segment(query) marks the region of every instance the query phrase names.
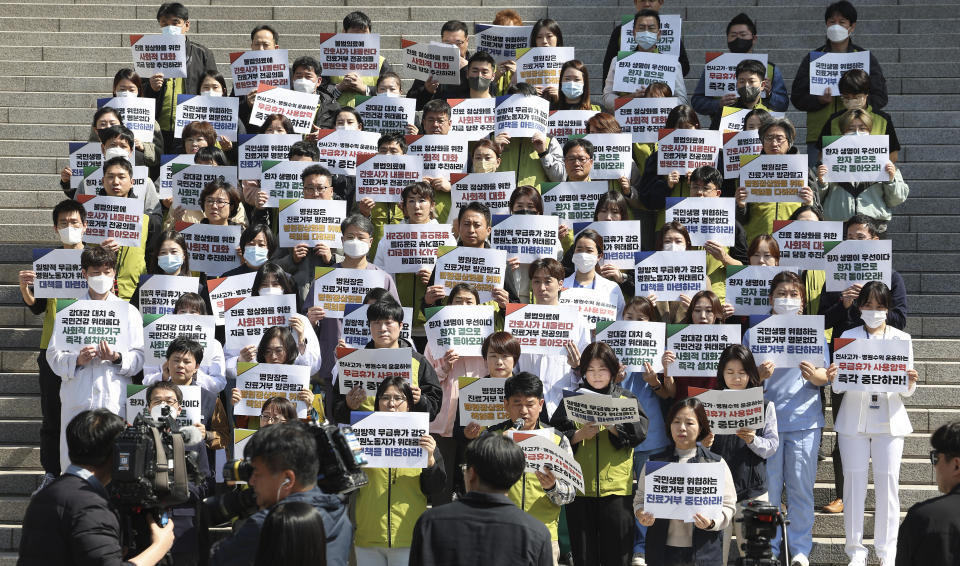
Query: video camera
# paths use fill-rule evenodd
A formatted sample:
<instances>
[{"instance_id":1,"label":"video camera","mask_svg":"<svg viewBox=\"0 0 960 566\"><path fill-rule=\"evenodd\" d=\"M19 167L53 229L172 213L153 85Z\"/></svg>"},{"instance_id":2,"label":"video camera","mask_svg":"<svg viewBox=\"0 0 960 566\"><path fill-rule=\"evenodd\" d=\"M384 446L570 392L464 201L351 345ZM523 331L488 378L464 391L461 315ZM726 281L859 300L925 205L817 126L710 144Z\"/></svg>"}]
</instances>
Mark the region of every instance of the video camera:
<instances>
[{"instance_id":1,"label":"video camera","mask_svg":"<svg viewBox=\"0 0 960 566\"><path fill-rule=\"evenodd\" d=\"M779 527L783 532L783 548L787 549L787 539L786 526L789 522L778 507L768 502L759 500L750 500L742 503L742 518L737 518L736 522L742 522L745 542L739 541L744 552L745 556L738 559L737 566L779 566L780 562L772 553L771 542L776 535ZM790 563L788 554L786 564Z\"/></svg>"}]
</instances>

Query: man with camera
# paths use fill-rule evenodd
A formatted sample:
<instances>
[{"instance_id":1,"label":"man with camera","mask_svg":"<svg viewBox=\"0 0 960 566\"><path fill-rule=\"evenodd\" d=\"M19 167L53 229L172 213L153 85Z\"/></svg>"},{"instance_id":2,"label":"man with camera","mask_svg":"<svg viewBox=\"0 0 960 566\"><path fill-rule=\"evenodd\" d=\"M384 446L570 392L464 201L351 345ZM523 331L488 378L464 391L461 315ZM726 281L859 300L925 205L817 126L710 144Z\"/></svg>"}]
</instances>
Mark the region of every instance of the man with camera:
<instances>
[{"instance_id":1,"label":"man with camera","mask_svg":"<svg viewBox=\"0 0 960 566\"><path fill-rule=\"evenodd\" d=\"M106 487L111 481L115 440L125 428L124 419L106 409L84 410L70 421L65 432L70 462L63 475L31 499L24 518L17 566L48 565L119 565L152 566L164 558L174 542L173 520L161 528L150 519L151 544L138 555L124 560L119 521L109 502Z\"/></svg>"},{"instance_id":2,"label":"man with camera","mask_svg":"<svg viewBox=\"0 0 960 566\"><path fill-rule=\"evenodd\" d=\"M326 537L326 558L328 566L346 566L352 541L352 526L349 521L344 497L326 493L317 486L319 464L315 437L307 429L306 425L298 422L285 422L260 429L249 440L244 450L244 456L249 469L248 485L255 492L258 511L235 527L233 536L222 541L212 549L209 566L238 566L251 564L256 555L261 527L271 508L280 502L304 501L318 509L323 517Z\"/></svg>"}]
</instances>

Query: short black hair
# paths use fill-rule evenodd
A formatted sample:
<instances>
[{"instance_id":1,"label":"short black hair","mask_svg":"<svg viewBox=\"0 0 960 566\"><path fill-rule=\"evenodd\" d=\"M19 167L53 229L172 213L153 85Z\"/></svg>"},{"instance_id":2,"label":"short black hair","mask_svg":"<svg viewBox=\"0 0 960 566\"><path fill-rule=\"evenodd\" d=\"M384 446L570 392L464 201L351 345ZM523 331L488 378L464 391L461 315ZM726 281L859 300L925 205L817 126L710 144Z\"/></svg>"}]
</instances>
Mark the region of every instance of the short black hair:
<instances>
[{"instance_id":1,"label":"short black hair","mask_svg":"<svg viewBox=\"0 0 960 566\"><path fill-rule=\"evenodd\" d=\"M119 137L123 139L132 151L135 147L135 137L131 130L122 124L121 124L102 129L97 131L98 137L101 143L104 144L113 139Z\"/></svg>"},{"instance_id":2,"label":"short black hair","mask_svg":"<svg viewBox=\"0 0 960 566\"><path fill-rule=\"evenodd\" d=\"M525 458L522 450L510 439L501 434L487 432L470 442L466 447L465 456L466 467L474 469L481 483L490 488L501 491L507 491L522 477L525 466Z\"/></svg>"},{"instance_id":3,"label":"short black hair","mask_svg":"<svg viewBox=\"0 0 960 566\"><path fill-rule=\"evenodd\" d=\"M657 11L650 9L642 9L636 13L632 21L631 26L631 30L635 27L637 20L647 17L652 17L656 20L658 27L662 25L661 22L660 15Z\"/></svg>"},{"instance_id":4,"label":"short black hair","mask_svg":"<svg viewBox=\"0 0 960 566\"><path fill-rule=\"evenodd\" d=\"M226 81L224 77L218 70L208 69L200 76L200 83L202 84L203 80L207 78L212 78L219 83L222 89L223 96L227 96L228 90L227 91Z\"/></svg>"},{"instance_id":5,"label":"short black hair","mask_svg":"<svg viewBox=\"0 0 960 566\"><path fill-rule=\"evenodd\" d=\"M328 169L321 165L317 164L316 165L312 165L304 169L301 174L301 181L305 181L307 177L318 175L325 177L332 181L333 177L332 173Z\"/></svg>"},{"instance_id":6,"label":"short black hair","mask_svg":"<svg viewBox=\"0 0 960 566\"><path fill-rule=\"evenodd\" d=\"M690 181L691 185L695 181L699 181L705 184L713 184L717 190L722 189L723 182L723 178L719 170L711 166L702 166L693 170L690 177Z\"/></svg>"},{"instance_id":7,"label":"short black hair","mask_svg":"<svg viewBox=\"0 0 960 566\"><path fill-rule=\"evenodd\" d=\"M259 342L256 357L258 363L266 363L266 349L269 345L270 341L276 338L282 343L285 354L283 364L292 365L296 360L299 355L299 350L296 337L291 329L285 326L274 326L267 329L263 334Z\"/></svg>"},{"instance_id":8,"label":"short black hair","mask_svg":"<svg viewBox=\"0 0 960 566\"><path fill-rule=\"evenodd\" d=\"M380 147L386 144L396 143L400 147L403 154L406 154L408 149L408 144L403 132L389 132L381 135L377 143L378 151Z\"/></svg>"},{"instance_id":9,"label":"short black hair","mask_svg":"<svg viewBox=\"0 0 960 566\"><path fill-rule=\"evenodd\" d=\"M177 353L184 354L188 353L192 355L198 365L202 362L203 356L203 348L200 343L190 338L179 336L170 342L166 350L165 356L168 360L172 355Z\"/></svg>"},{"instance_id":10,"label":"short black hair","mask_svg":"<svg viewBox=\"0 0 960 566\"><path fill-rule=\"evenodd\" d=\"M842 0L831 4L825 9L824 20L825 21L829 20L834 14L838 14L842 17L846 19L851 23L856 23L857 19L857 12L854 6L847 0Z\"/></svg>"},{"instance_id":11,"label":"short black hair","mask_svg":"<svg viewBox=\"0 0 960 566\"><path fill-rule=\"evenodd\" d=\"M294 61L290 68L291 78L299 67L306 67L311 69L315 74L320 75L322 71L322 67L316 59L310 56L301 56Z\"/></svg>"},{"instance_id":12,"label":"short black hair","mask_svg":"<svg viewBox=\"0 0 960 566\"><path fill-rule=\"evenodd\" d=\"M459 209L457 220L461 221L467 212L475 212L481 214L485 219L487 226L491 226L492 220L492 216L489 207L485 204L477 201L473 201L464 206Z\"/></svg>"},{"instance_id":13,"label":"short black hair","mask_svg":"<svg viewBox=\"0 0 960 566\"><path fill-rule=\"evenodd\" d=\"M372 32L372 21L363 11L352 11L344 17L342 22L343 26L343 32L353 28L361 28Z\"/></svg>"},{"instance_id":14,"label":"short black hair","mask_svg":"<svg viewBox=\"0 0 960 566\"><path fill-rule=\"evenodd\" d=\"M208 311L206 301L198 293L188 292L181 295L177 300L174 306L174 313L177 313L183 307L192 307L201 315L207 315Z\"/></svg>"},{"instance_id":15,"label":"short black hair","mask_svg":"<svg viewBox=\"0 0 960 566\"><path fill-rule=\"evenodd\" d=\"M253 41L257 33L264 30L268 31L273 35L274 43L279 44L279 35L277 31L271 26L266 24L262 24L257 26L252 30L250 35L251 41Z\"/></svg>"},{"instance_id":16,"label":"short black hair","mask_svg":"<svg viewBox=\"0 0 960 566\"><path fill-rule=\"evenodd\" d=\"M543 384L539 377L529 372L520 372L506 379L504 386L504 400L509 399L516 395L520 395L524 397L535 397L538 399L543 399Z\"/></svg>"},{"instance_id":17,"label":"short black hair","mask_svg":"<svg viewBox=\"0 0 960 566\"><path fill-rule=\"evenodd\" d=\"M132 179L134 171L133 166L128 159L120 156L117 156L105 161L102 167L104 174L110 168L117 166L122 167Z\"/></svg>"},{"instance_id":18,"label":"short black hair","mask_svg":"<svg viewBox=\"0 0 960 566\"><path fill-rule=\"evenodd\" d=\"M861 309L869 302L873 300L888 310L893 307L893 303L890 290L887 285L880 281L869 281L863 285L860 292L855 301L856 306Z\"/></svg>"},{"instance_id":19,"label":"short black hair","mask_svg":"<svg viewBox=\"0 0 960 566\"><path fill-rule=\"evenodd\" d=\"M230 163L225 153L219 147L213 146L206 146L198 149L197 153L194 156L194 163L203 163L212 162L221 167L229 166ZM221 181L224 185L231 186L228 184Z\"/></svg>"},{"instance_id":20,"label":"short black hair","mask_svg":"<svg viewBox=\"0 0 960 566\"><path fill-rule=\"evenodd\" d=\"M843 226L845 235L850 226L855 225L865 225L871 237L879 237L879 231L876 222L871 218L861 213L857 213L846 221Z\"/></svg>"},{"instance_id":21,"label":"short black hair","mask_svg":"<svg viewBox=\"0 0 960 566\"><path fill-rule=\"evenodd\" d=\"M664 422L669 430L673 420L680 411L687 408L693 411L697 421L699 430L696 440L701 441L709 435L711 431L707 414L704 406L698 397L690 397L675 402L670 408L667 414ZM674 442L671 437L671 442Z\"/></svg>"},{"instance_id":22,"label":"short black hair","mask_svg":"<svg viewBox=\"0 0 960 566\"><path fill-rule=\"evenodd\" d=\"M757 29L754 21L745 13L739 13L731 19L726 28L726 33L729 34L731 28L735 25L746 25L753 36L757 34Z\"/></svg>"},{"instance_id":23,"label":"short black hair","mask_svg":"<svg viewBox=\"0 0 960 566\"><path fill-rule=\"evenodd\" d=\"M259 296L259 289L265 282L268 277L272 277L277 284L283 289L284 294L295 294L297 290L297 286L293 279L278 263L271 261L267 261L257 269L251 292L255 296Z\"/></svg>"},{"instance_id":24,"label":"short black hair","mask_svg":"<svg viewBox=\"0 0 960 566\"><path fill-rule=\"evenodd\" d=\"M485 63L489 64L491 67L496 68L496 62L494 58L488 53L483 51L477 51L469 58L467 66L468 70L472 64L476 62Z\"/></svg>"},{"instance_id":25,"label":"short black hair","mask_svg":"<svg viewBox=\"0 0 960 566\"><path fill-rule=\"evenodd\" d=\"M463 21L457 20L449 20L443 24L441 28L441 35L445 32L453 32L462 31L466 37L469 34L467 25Z\"/></svg>"},{"instance_id":26,"label":"short black hair","mask_svg":"<svg viewBox=\"0 0 960 566\"><path fill-rule=\"evenodd\" d=\"M591 159L593 159L595 155L595 146L590 140L583 138L571 138L566 141L562 149L562 154L565 158L568 152L577 147L582 147Z\"/></svg>"},{"instance_id":27,"label":"short black hair","mask_svg":"<svg viewBox=\"0 0 960 566\"><path fill-rule=\"evenodd\" d=\"M306 425L298 421L288 421L259 429L250 439L244 449L244 458L250 461L259 457L274 474L287 470L292 470L300 487L307 487L315 485L319 468L316 441Z\"/></svg>"},{"instance_id":28,"label":"short black hair","mask_svg":"<svg viewBox=\"0 0 960 566\"><path fill-rule=\"evenodd\" d=\"M722 352L718 362L717 369L718 389L727 389L724 374L727 363L732 360L740 361L748 378L748 387L761 387L762 383L756 363L753 355L749 348L741 344L729 344Z\"/></svg>"},{"instance_id":29,"label":"short black hair","mask_svg":"<svg viewBox=\"0 0 960 566\"><path fill-rule=\"evenodd\" d=\"M67 425L65 435L70 462L76 465L100 467L107 463L113 457L116 438L122 433L125 428L124 420L110 410L101 408L93 410L85 410L74 417Z\"/></svg>"},{"instance_id":30,"label":"short black hair","mask_svg":"<svg viewBox=\"0 0 960 566\"><path fill-rule=\"evenodd\" d=\"M542 29L546 29L556 37L556 42L558 47L564 46L563 34L558 22L550 18L543 18L536 21L532 27L529 42L530 46L536 46L536 38Z\"/></svg>"},{"instance_id":31,"label":"short black hair","mask_svg":"<svg viewBox=\"0 0 960 566\"><path fill-rule=\"evenodd\" d=\"M112 107L108 106L104 106L98 109L97 109L93 116L92 123L92 127L96 130L95 124L105 115L108 114L114 114L118 121L122 122L122 117L119 111Z\"/></svg>"},{"instance_id":32,"label":"short black hair","mask_svg":"<svg viewBox=\"0 0 960 566\"><path fill-rule=\"evenodd\" d=\"M81 254L81 269L84 270L94 267L103 267L116 269L116 257L115 253L105 248L97 246L98 247L85 247Z\"/></svg>"},{"instance_id":33,"label":"short black hair","mask_svg":"<svg viewBox=\"0 0 960 566\"><path fill-rule=\"evenodd\" d=\"M817 208L811 205L804 204L794 211L791 215L789 219L792 220L798 220L800 216L804 213L809 211L815 214L820 222L824 219L821 211Z\"/></svg>"},{"instance_id":34,"label":"short black hair","mask_svg":"<svg viewBox=\"0 0 960 566\"><path fill-rule=\"evenodd\" d=\"M52 218L54 226L56 226L60 216L74 212L78 213L83 223L86 223L86 211L82 204L72 199L64 199L55 206L52 211Z\"/></svg>"},{"instance_id":35,"label":"short black hair","mask_svg":"<svg viewBox=\"0 0 960 566\"><path fill-rule=\"evenodd\" d=\"M173 241L180 248L183 253L183 262L180 269L180 273L189 274L190 270L189 262L190 260L190 250L182 233L172 229L163 230L155 242L155 247L148 262L147 273L154 274L165 274L159 267L158 261L160 249L166 241Z\"/></svg>"},{"instance_id":36,"label":"short black hair","mask_svg":"<svg viewBox=\"0 0 960 566\"><path fill-rule=\"evenodd\" d=\"M932 435L930 441L933 448L937 451L952 457L960 457L960 419L940 426Z\"/></svg>"},{"instance_id":37,"label":"short black hair","mask_svg":"<svg viewBox=\"0 0 960 566\"><path fill-rule=\"evenodd\" d=\"M449 118L452 113L451 105L444 99L440 98L428 101L424 106L422 112L422 116L426 116L428 112L441 113Z\"/></svg>"},{"instance_id":38,"label":"short black hair","mask_svg":"<svg viewBox=\"0 0 960 566\"><path fill-rule=\"evenodd\" d=\"M176 17L185 21L189 21L189 13L187 8L182 3L176 2L162 3L157 12L156 19L159 21L162 17L171 16Z\"/></svg>"},{"instance_id":39,"label":"short black hair","mask_svg":"<svg viewBox=\"0 0 960 566\"><path fill-rule=\"evenodd\" d=\"M320 156L319 149L315 142L309 142L304 140L293 143L288 152L288 160L291 160L295 157L308 157L312 161L319 161Z\"/></svg>"},{"instance_id":40,"label":"short black hair","mask_svg":"<svg viewBox=\"0 0 960 566\"><path fill-rule=\"evenodd\" d=\"M367 311L367 319L368 323L380 320L392 320L402 324L404 318L403 307L391 296L384 296L384 297L369 305Z\"/></svg>"},{"instance_id":41,"label":"short black hair","mask_svg":"<svg viewBox=\"0 0 960 566\"><path fill-rule=\"evenodd\" d=\"M757 76L763 81L766 77L766 66L761 62L755 59L745 59L740 61L735 68L735 77L739 77L743 73L749 73Z\"/></svg>"},{"instance_id":42,"label":"short black hair","mask_svg":"<svg viewBox=\"0 0 960 566\"><path fill-rule=\"evenodd\" d=\"M838 82L838 89L841 95L846 94L854 95L865 94L869 95L871 89L869 73L861 69L850 69L842 74Z\"/></svg>"},{"instance_id":43,"label":"short black hair","mask_svg":"<svg viewBox=\"0 0 960 566\"><path fill-rule=\"evenodd\" d=\"M168 390L174 392L178 404L183 403L183 393L179 386L169 381L160 380L150 385L146 390L145 397L146 404L149 406L153 392L157 390Z\"/></svg>"}]
</instances>

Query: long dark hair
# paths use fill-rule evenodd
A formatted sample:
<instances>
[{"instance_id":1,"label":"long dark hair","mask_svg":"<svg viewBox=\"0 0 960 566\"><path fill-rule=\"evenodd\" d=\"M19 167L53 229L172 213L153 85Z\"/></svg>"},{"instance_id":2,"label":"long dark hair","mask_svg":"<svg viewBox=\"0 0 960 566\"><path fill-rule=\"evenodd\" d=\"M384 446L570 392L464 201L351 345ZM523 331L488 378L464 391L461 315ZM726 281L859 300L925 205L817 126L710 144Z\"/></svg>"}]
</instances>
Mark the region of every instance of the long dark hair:
<instances>
[{"instance_id":1,"label":"long dark hair","mask_svg":"<svg viewBox=\"0 0 960 566\"><path fill-rule=\"evenodd\" d=\"M309 503L302 501L292 501L278 503L266 517L262 526L254 566L326 566L326 536L322 514Z\"/></svg>"},{"instance_id":2,"label":"long dark hair","mask_svg":"<svg viewBox=\"0 0 960 566\"><path fill-rule=\"evenodd\" d=\"M751 351L746 347L740 344L729 344L723 351L720 356L717 367L718 389L727 389L724 377L725 368L727 363L732 360L740 361L748 377L748 387L758 387L762 385L760 378L758 369Z\"/></svg>"},{"instance_id":3,"label":"long dark hair","mask_svg":"<svg viewBox=\"0 0 960 566\"><path fill-rule=\"evenodd\" d=\"M183 263L180 269L180 273L186 276L190 276L189 258L190 260L190 252L183 235L174 230L163 231L157 241L157 245L151 258L148 273L153 274L166 274L158 265L159 250L166 241L173 241L180 247L183 253L184 259Z\"/></svg>"}]
</instances>

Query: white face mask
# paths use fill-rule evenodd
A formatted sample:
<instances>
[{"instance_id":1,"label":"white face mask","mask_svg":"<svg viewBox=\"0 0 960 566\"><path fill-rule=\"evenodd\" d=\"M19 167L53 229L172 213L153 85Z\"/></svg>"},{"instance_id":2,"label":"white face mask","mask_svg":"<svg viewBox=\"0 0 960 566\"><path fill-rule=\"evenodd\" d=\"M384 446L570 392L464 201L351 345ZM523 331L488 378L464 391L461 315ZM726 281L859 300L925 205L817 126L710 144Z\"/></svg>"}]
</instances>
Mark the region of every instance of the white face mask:
<instances>
[{"instance_id":1,"label":"white face mask","mask_svg":"<svg viewBox=\"0 0 960 566\"><path fill-rule=\"evenodd\" d=\"M826 31L827 37L831 42L838 43L846 40L849 36L849 31L843 25L835 24L828 27Z\"/></svg>"},{"instance_id":2,"label":"white face mask","mask_svg":"<svg viewBox=\"0 0 960 566\"><path fill-rule=\"evenodd\" d=\"M394 97L398 98L402 96L399 92L390 91L386 91L382 93L380 93L380 95L388 97Z\"/></svg>"},{"instance_id":3,"label":"white face mask","mask_svg":"<svg viewBox=\"0 0 960 566\"><path fill-rule=\"evenodd\" d=\"M137 93L136 93L132 91L119 91L115 94L117 98L130 98L137 97Z\"/></svg>"},{"instance_id":4,"label":"white face mask","mask_svg":"<svg viewBox=\"0 0 960 566\"><path fill-rule=\"evenodd\" d=\"M165 26L161 28L162 35L181 35L182 31L180 27L173 25Z\"/></svg>"},{"instance_id":5,"label":"white face mask","mask_svg":"<svg viewBox=\"0 0 960 566\"><path fill-rule=\"evenodd\" d=\"M259 294L261 296L275 296L284 294L283 289L279 287L265 287L260 289Z\"/></svg>"},{"instance_id":6,"label":"white face mask","mask_svg":"<svg viewBox=\"0 0 960 566\"><path fill-rule=\"evenodd\" d=\"M887 318L887 310L861 310L861 318L866 326L871 329L875 329L884 324Z\"/></svg>"},{"instance_id":7,"label":"white face mask","mask_svg":"<svg viewBox=\"0 0 960 566\"><path fill-rule=\"evenodd\" d=\"M298 92L307 93L313 93L316 89L316 83L309 79L296 79L293 83L293 90Z\"/></svg>"},{"instance_id":8,"label":"white face mask","mask_svg":"<svg viewBox=\"0 0 960 566\"><path fill-rule=\"evenodd\" d=\"M581 273L588 273L594 269L598 262L598 256L590 253L575 253L572 257L572 261L577 271Z\"/></svg>"},{"instance_id":9,"label":"white face mask","mask_svg":"<svg viewBox=\"0 0 960 566\"><path fill-rule=\"evenodd\" d=\"M222 92L221 92L217 90L210 89L206 90L201 90L201 95L212 97L221 97L223 96Z\"/></svg>"},{"instance_id":10,"label":"white face mask","mask_svg":"<svg viewBox=\"0 0 960 566\"><path fill-rule=\"evenodd\" d=\"M98 275L87 277L88 288L97 294L104 294L108 292L112 289L114 278L108 275Z\"/></svg>"},{"instance_id":11,"label":"white face mask","mask_svg":"<svg viewBox=\"0 0 960 566\"><path fill-rule=\"evenodd\" d=\"M336 130L345 131L359 131L359 127L354 124L342 124L334 126Z\"/></svg>"},{"instance_id":12,"label":"white face mask","mask_svg":"<svg viewBox=\"0 0 960 566\"><path fill-rule=\"evenodd\" d=\"M346 256L355 259L360 258L367 255L371 245L365 241L357 239L352 240L343 240L342 244L343 246L343 251Z\"/></svg>"},{"instance_id":13,"label":"white face mask","mask_svg":"<svg viewBox=\"0 0 960 566\"><path fill-rule=\"evenodd\" d=\"M176 408L171 406L166 403L160 403L150 409L150 415L152 419L157 420L161 419L163 415L162 412L165 407L169 409L169 416L176 418L179 416L179 412Z\"/></svg>"},{"instance_id":14,"label":"white face mask","mask_svg":"<svg viewBox=\"0 0 960 566\"><path fill-rule=\"evenodd\" d=\"M58 230L59 235L62 243L68 245L75 245L81 243L83 231L82 228L74 227L67 227Z\"/></svg>"},{"instance_id":15,"label":"white face mask","mask_svg":"<svg viewBox=\"0 0 960 566\"><path fill-rule=\"evenodd\" d=\"M113 147L105 150L104 155L104 162L116 157L122 157L130 162L130 153L123 148L117 147Z\"/></svg>"},{"instance_id":16,"label":"white face mask","mask_svg":"<svg viewBox=\"0 0 960 566\"><path fill-rule=\"evenodd\" d=\"M773 312L776 314L798 314L803 308L802 300L799 298L782 297L773 299Z\"/></svg>"},{"instance_id":17,"label":"white face mask","mask_svg":"<svg viewBox=\"0 0 960 566\"><path fill-rule=\"evenodd\" d=\"M670 242L664 242L663 247L663 251L686 251L685 243Z\"/></svg>"}]
</instances>

